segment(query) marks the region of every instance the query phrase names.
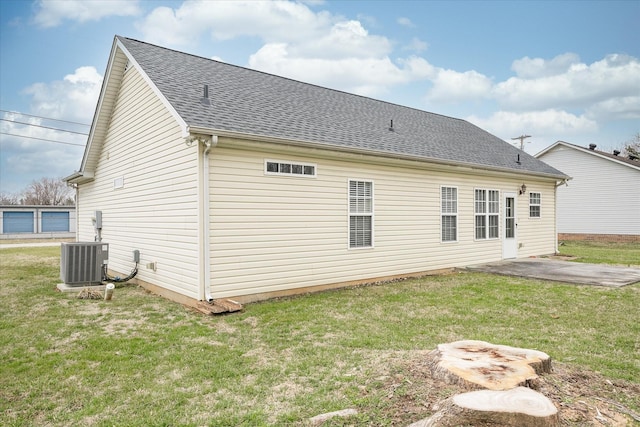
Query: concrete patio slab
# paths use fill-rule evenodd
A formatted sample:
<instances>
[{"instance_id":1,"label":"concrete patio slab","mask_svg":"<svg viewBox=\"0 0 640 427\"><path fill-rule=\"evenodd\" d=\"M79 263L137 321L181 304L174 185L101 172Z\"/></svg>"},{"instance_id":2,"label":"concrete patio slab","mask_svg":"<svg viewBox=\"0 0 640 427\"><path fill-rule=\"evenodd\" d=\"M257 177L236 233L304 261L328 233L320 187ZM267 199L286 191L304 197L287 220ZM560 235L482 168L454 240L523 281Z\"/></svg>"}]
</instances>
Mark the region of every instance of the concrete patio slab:
<instances>
[{"instance_id":1,"label":"concrete patio slab","mask_svg":"<svg viewBox=\"0 0 640 427\"><path fill-rule=\"evenodd\" d=\"M576 284L616 287L626 286L640 281L640 268L627 267L602 264L591 264L554 260L543 258L526 258L520 259L508 260L492 263L467 267L465 270L521 277L541 279Z\"/></svg>"}]
</instances>

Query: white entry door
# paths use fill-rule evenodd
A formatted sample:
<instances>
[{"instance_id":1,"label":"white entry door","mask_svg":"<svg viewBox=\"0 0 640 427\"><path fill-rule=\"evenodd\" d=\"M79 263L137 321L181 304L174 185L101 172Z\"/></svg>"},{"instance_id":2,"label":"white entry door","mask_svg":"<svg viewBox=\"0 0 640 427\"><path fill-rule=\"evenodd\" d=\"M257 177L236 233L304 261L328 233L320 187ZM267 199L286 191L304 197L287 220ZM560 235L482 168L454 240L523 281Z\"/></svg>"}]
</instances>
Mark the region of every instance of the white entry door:
<instances>
[{"instance_id":1,"label":"white entry door","mask_svg":"<svg viewBox=\"0 0 640 427\"><path fill-rule=\"evenodd\" d=\"M516 206L516 193L504 193L503 208L503 259L517 258L517 229Z\"/></svg>"}]
</instances>

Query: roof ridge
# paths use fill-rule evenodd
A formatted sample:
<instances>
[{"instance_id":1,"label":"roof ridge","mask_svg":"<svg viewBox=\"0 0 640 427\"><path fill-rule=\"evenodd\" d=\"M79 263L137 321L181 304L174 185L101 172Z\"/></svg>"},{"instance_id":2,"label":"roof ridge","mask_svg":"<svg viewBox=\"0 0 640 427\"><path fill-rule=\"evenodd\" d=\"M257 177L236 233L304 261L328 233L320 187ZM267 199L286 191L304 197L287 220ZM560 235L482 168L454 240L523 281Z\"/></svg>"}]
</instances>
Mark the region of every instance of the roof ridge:
<instances>
[{"instance_id":1,"label":"roof ridge","mask_svg":"<svg viewBox=\"0 0 640 427\"><path fill-rule=\"evenodd\" d=\"M562 143L579 149L585 152L598 154L621 163L630 165L640 167L640 161L629 158L621 156L594 148L592 150L589 146L585 147L565 141L559 140L558 143ZM615 151L620 151L616 149Z\"/></svg>"},{"instance_id":2,"label":"roof ridge","mask_svg":"<svg viewBox=\"0 0 640 427\"><path fill-rule=\"evenodd\" d=\"M116 39L134 58L141 70L183 122L189 127L249 137L258 136L327 147L337 147L349 151L474 166L516 173L531 173L563 178L564 174L467 120L448 116L297 80L192 54L134 39L115 35ZM216 89L210 92L207 83L204 90L211 103L215 102L218 108L209 108L210 104L202 101L203 78L211 80Z\"/></svg>"},{"instance_id":3,"label":"roof ridge","mask_svg":"<svg viewBox=\"0 0 640 427\"><path fill-rule=\"evenodd\" d=\"M306 82L292 78L271 73L264 71L246 67L231 63L217 60L199 55L161 46L151 43L128 37L116 35L115 38L124 39L180 54L209 61L243 70L254 72L280 79L286 80L300 84L310 86L321 89L339 93L350 96L357 97L405 109L411 110L455 120L471 123L464 119L424 110L419 108L404 105L372 97L349 92L339 89L323 86L313 83Z\"/></svg>"}]
</instances>

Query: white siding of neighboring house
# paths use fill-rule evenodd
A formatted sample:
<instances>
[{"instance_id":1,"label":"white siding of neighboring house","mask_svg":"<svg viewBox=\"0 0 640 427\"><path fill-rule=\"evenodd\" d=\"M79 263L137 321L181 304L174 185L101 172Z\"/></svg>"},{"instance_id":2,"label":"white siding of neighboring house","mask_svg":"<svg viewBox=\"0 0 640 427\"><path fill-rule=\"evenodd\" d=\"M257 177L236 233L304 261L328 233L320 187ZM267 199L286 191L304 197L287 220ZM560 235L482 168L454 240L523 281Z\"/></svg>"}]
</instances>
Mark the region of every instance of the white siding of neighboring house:
<instances>
[{"instance_id":1,"label":"white siding of neighboring house","mask_svg":"<svg viewBox=\"0 0 640 427\"><path fill-rule=\"evenodd\" d=\"M80 185L78 202L79 224L78 236L80 241L93 241L95 235L92 220L94 211L101 210L103 222L102 240L110 245L109 268L126 275L133 267L132 251L140 250L141 264L137 278L194 298L198 298L198 183L197 146L187 148L181 136L181 130L173 117L135 69L131 67L124 75L107 133L96 168L94 181ZM157 271L145 268L146 263L157 262ZM113 188L120 179L123 184L122 188Z\"/></svg>"},{"instance_id":2,"label":"white siding of neighboring house","mask_svg":"<svg viewBox=\"0 0 640 427\"><path fill-rule=\"evenodd\" d=\"M218 146L211 151L211 206L210 210L212 294L216 298L238 296L374 278L502 260L502 240L474 241L474 188L499 190L501 203L500 221L502 234L502 196L505 191L517 194L519 257L547 254L555 252L554 203L555 182L491 175L482 171L467 175L462 168L449 168L452 172L430 170L414 162L396 162L392 165L373 164L376 160L367 156L325 155L316 149L311 157L299 149L276 149L273 145L245 143L245 149L237 149L242 143L221 138ZM374 181L374 249L348 249L348 182L349 178ZM458 187L458 243L441 243L440 211L440 186ZM264 159L294 161L317 164L317 178L264 175ZM524 181L529 190L542 193L542 217L529 219L528 195L518 196L516 191Z\"/></svg>"},{"instance_id":3,"label":"white siding of neighboring house","mask_svg":"<svg viewBox=\"0 0 640 427\"><path fill-rule=\"evenodd\" d=\"M558 188L558 233L601 234L640 235L640 198L637 191L640 186L640 170L597 155L561 145L558 145L542 155L540 159L573 178L567 185Z\"/></svg>"}]
</instances>

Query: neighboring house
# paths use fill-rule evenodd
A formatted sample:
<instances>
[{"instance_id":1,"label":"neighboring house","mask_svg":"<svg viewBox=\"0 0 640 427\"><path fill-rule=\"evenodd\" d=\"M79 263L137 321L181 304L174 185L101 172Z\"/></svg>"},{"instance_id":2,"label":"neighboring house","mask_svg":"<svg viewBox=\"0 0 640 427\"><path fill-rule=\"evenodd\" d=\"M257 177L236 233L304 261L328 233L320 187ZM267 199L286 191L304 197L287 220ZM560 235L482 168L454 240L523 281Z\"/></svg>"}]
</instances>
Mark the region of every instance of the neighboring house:
<instances>
[{"instance_id":1,"label":"neighboring house","mask_svg":"<svg viewBox=\"0 0 640 427\"><path fill-rule=\"evenodd\" d=\"M0 208L0 239L56 238L73 238L76 234L76 211L74 206L42 206L20 205L2 205Z\"/></svg>"},{"instance_id":2,"label":"neighboring house","mask_svg":"<svg viewBox=\"0 0 640 427\"><path fill-rule=\"evenodd\" d=\"M78 241L94 241L95 211L101 211L101 240L109 244L109 268L123 274L132 268L132 252L139 249L141 267L136 279L140 284L182 302L228 298L243 302L511 258L555 253L556 249L555 190L568 176L468 122L300 82L199 57L116 36L80 170L65 179L77 187Z\"/></svg>"},{"instance_id":3,"label":"neighboring house","mask_svg":"<svg viewBox=\"0 0 640 427\"><path fill-rule=\"evenodd\" d=\"M640 187L640 158L621 156L619 151L609 153L597 150L595 144L590 144L589 148L582 147L562 141L558 141L535 156L556 168L560 169L572 177L567 186L558 188L557 217L559 240L591 240L640 242L640 197L638 192Z\"/></svg>"}]
</instances>

